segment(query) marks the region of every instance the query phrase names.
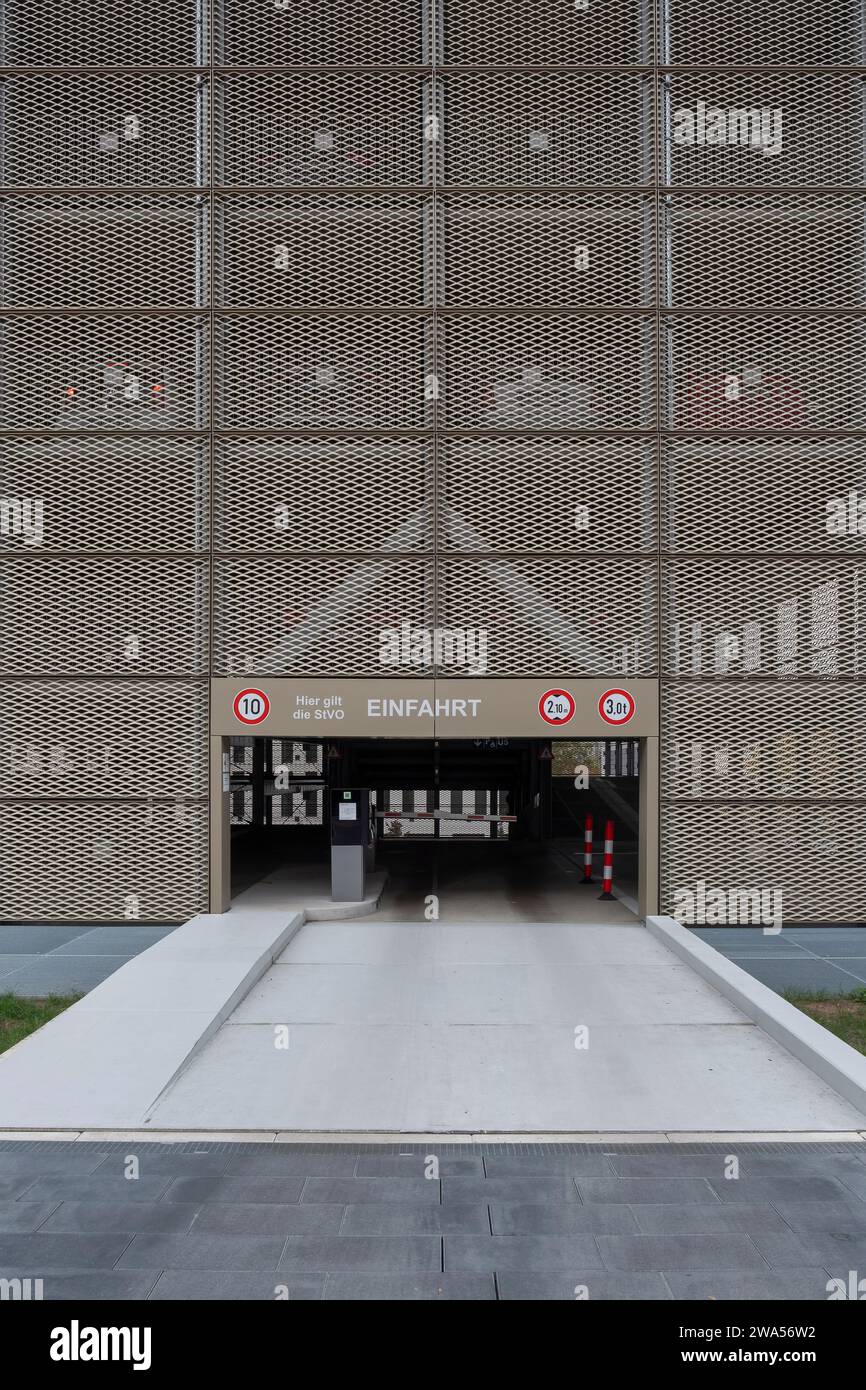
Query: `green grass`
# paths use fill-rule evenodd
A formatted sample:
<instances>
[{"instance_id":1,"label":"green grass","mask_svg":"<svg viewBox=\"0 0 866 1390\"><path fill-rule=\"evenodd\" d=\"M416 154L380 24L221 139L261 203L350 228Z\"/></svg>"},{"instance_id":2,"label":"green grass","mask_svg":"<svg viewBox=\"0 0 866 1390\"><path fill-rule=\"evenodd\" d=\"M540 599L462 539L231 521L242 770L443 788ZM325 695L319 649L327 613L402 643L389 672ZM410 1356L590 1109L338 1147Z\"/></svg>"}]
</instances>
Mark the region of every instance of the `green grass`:
<instances>
[{"instance_id":1,"label":"green grass","mask_svg":"<svg viewBox=\"0 0 866 1390\"><path fill-rule=\"evenodd\" d=\"M55 1017L80 998L81 994L63 995L51 995L45 998L35 998L21 997L8 993L0 995L0 1053L6 1050Z\"/></svg>"},{"instance_id":2,"label":"green grass","mask_svg":"<svg viewBox=\"0 0 866 1390\"><path fill-rule=\"evenodd\" d=\"M786 991L784 997L790 1002L852 1047L866 1055L866 988L859 988L849 994L840 996L819 992Z\"/></svg>"}]
</instances>

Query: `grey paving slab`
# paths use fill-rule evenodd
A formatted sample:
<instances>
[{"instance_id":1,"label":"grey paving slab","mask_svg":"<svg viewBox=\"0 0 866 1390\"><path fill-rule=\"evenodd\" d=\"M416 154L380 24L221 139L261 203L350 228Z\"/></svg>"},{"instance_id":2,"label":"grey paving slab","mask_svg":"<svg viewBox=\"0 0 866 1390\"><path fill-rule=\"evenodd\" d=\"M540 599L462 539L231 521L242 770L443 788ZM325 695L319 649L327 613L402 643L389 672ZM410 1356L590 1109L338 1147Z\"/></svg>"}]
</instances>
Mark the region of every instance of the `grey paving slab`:
<instances>
[{"instance_id":1,"label":"grey paving slab","mask_svg":"<svg viewBox=\"0 0 866 1390\"><path fill-rule=\"evenodd\" d=\"M33 1233L43 1225L57 1207L57 1202L50 1201L45 1202L21 1200L19 1201L0 1201L0 1233L10 1234L17 1233Z\"/></svg>"},{"instance_id":2,"label":"grey paving slab","mask_svg":"<svg viewBox=\"0 0 866 1390\"><path fill-rule=\"evenodd\" d=\"M714 1199L713 1190L705 1178L678 1177L641 1178L579 1179L577 1185L581 1199L588 1204L597 1203L630 1203L647 1204L670 1203L712 1203Z\"/></svg>"},{"instance_id":3,"label":"grey paving slab","mask_svg":"<svg viewBox=\"0 0 866 1390\"><path fill-rule=\"evenodd\" d=\"M709 1184L722 1202L730 1203L747 1202L817 1202L843 1200L848 1194L842 1184L834 1179L813 1175L805 1177L781 1178L757 1177L743 1177L735 1181L708 1179Z\"/></svg>"},{"instance_id":4,"label":"grey paving slab","mask_svg":"<svg viewBox=\"0 0 866 1390\"><path fill-rule=\"evenodd\" d=\"M525 1178L514 1176L482 1179L457 1177L442 1179L442 1199L445 1204L492 1201L577 1203L581 1200L573 1178L566 1176L545 1177L533 1175Z\"/></svg>"},{"instance_id":5,"label":"grey paving slab","mask_svg":"<svg viewBox=\"0 0 866 1390\"><path fill-rule=\"evenodd\" d=\"M362 1203L346 1207L344 1220L340 1229L340 1235L436 1235L449 1233L490 1234L488 1207L482 1204L443 1206L428 1204L391 1203L387 1204Z\"/></svg>"},{"instance_id":6,"label":"grey paving slab","mask_svg":"<svg viewBox=\"0 0 866 1390\"><path fill-rule=\"evenodd\" d=\"M135 1158L140 1178L173 1177L219 1176L226 1171L227 1155L217 1150L202 1153L180 1152L175 1153L155 1152L154 1147L146 1143L129 1142L122 1150L106 1155L92 1175L96 1177L124 1176L128 1169L130 1158Z\"/></svg>"},{"instance_id":7,"label":"grey paving slab","mask_svg":"<svg viewBox=\"0 0 866 1390\"><path fill-rule=\"evenodd\" d=\"M0 1176L0 1202L13 1202L26 1194L33 1185L36 1179L33 1175L27 1176L23 1172L15 1176Z\"/></svg>"},{"instance_id":8,"label":"grey paving slab","mask_svg":"<svg viewBox=\"0 0 866 1390\"><path fill-rule=\"evenodd\" d=\"M590 1301L670 1301L672 1296L668 1286L660 1274L633 1274L611 1273L596 1269L578 1271L572 1275L505 1271L498 1276L499 1297L505 1301L564 1301L575 1302L578 1298Z\"/></svg>"},{"instance_id":9,"label":"grey paving slab","mask_svg":"<svg viewBox=\"0 0 866 1390\"><path fill-rule=\"evenodd\" d=\"M88 931L89 927L80 925L0 924L0 955L11 954L40 954L54 950L74 940Z\"/></svg>"},{"instance_id":10,"label":"grey paving slab","mask_svg":"<svg viewBox=\"0 0 866 1390\"><path fill-rule=\"evenodd\" d=\"M298 1203L304 1184L304 1179L295 1177L222 1177L179 1178L172 1181L165 1194L165 1201L172 1202L223 1203L261 1203L282 1205Z\"/></svg>"},{"instance_id":11,"label":"grey paving slab","mask_svg":"<svg viewBox=\"0 0 866 1390\"><path fill-rule=\"evenodd\" d=\"M194 1224L195 1233L208 1232L231 1234L281 1235L287 1238L294 1235L339 1234L345 1210L343 1205L311 1205L307 1206L258 1202L244 1203L217 1202L204 1206Z\"/></svg>"},{"instance_id":12,"label":"grey paving slab","mask_svg":"<svg viewBox=\"0 0 866 1390\"><path fill-rule=\"evenodd\" d=\"M866 980L866 970L861 965L860 970L844 970L829 961L808 958L795 961L759 961L730 956L733 961L770 988L781 994L789 990L807 993L847 994L860 987Z\"/></svg>"},{"instance_id":13,"label":"grey paving slab","mask_svg":"<svg viewBox=\"0 0 866 1390\"><path fill-rule=\"evenodd\" d=\"M338 1271L375 1270L394 1273L420 1271L439 1272L441 1268L441 1240L433 1236L338 1236L334 1237L308 1237L290 1238L280 1262L280 1271Z\"/></svg>"},{"instance_id":14,"label":"grey paving slab","mask_svg":"<svg viewBox=\"0 0 866 1390\"><path fill-rule=\"evenodd\" d=\"M757 1270L686 1272L681 1270L664 1272L664 1277L675 1299L687 1301L774 1301L781 1300L804 1301L827 1301L827 1273L823 1268L806 1266L785 1271Z\"/></svg>"},{"instance_id":15,"label":"grey paving slab","mask_svg":"<svg viewBox=\"0 0 866 1390\"><path fill-rule=\"evenodd\" d=\"M315 1154L282 1150L289 1146L281 1146L280 1152L267 1151L260 1154L245 1154L227 1158L224 1172L231 1176L321 1177L353 1177L358 1159L353 1153Z\"/></svg>"},{"instance_id":16,"label":"grey paving slab","mask_svg":"<svg viewBox=\"0 0 866 1390\"><path fill-rule=\"evenodd\" d=\"M689 1234L738 1233L747 1234L757 1231L787 1232L786 1221L769 1203L762 1204L724 1205L717 1202L713 1204L686 1204L634 1205L629 1208L641 1233L650 1234Z\"/></svg>"},{"instance_id":17,"label":"grey paving slab","mask_svg":"<svg viewBox=\"0 0 866 1390\"><path fill-rule=\"evenodd\" d=\"M170 1181L169 1176L133 1179L128 1180L116 1175L97 1176L80 1174L67 1177L56 1173L39 1177L28 1190L28 1200L86 1201L105 1202L144 1203L157 1201L167 1189Z\"/></svg>"},{"instance_id":18,"label":"grey paving slab","mask_svg":"<svg viewBox=\"0 0 866 1390\"><path fill-rule=\"evenodd\" d=\"M493 1272L512 1270L526 1271L587 1270L604 1268L595 1238L589 1235L537 1235L489 1236L453 1235L444 1237L444 1267L446 1271Z\"/></svg>"},{"instance_id":19,"label":"grey paving slab","mask_svg":"<svg viewBox=\"0 0 866 1390\"><path fill-rule=\"evenodd\" d=\"M21 1174L32 1177L53 1174L64 1177L93 1174L104 1162L106 1154L95 1150L70 1151L67 1147L46 1152L33 1152L22 1145L19 1152L18 1146L13 1150L0 1152L0 1180Z\"/></svg>"},{"instance_id":20,"label":"grey paving slab","mask_svg":"<svg viewBox=\"0 0 866 1390\"><path fill-rule=\"evenodd\" d=\"M63 1201L40 1229L49 1232L87 1233L128 1233L130 1237L138 1232L183 1233L189 1230L200 1209L196 1204L170 1204L162 1202L139 1202Z\"/></svg>"},{"instance_id":21,"label":"grey paving slab","mask_svg":"<svg viewBox=\"0 0 866 1390\"><path fill-rule=\"evenodd\" d=\"M851 1269L866 1270L866 1234L858 1232L842 1235L810 1231L798 1233L755 1232L751 1237L758 1251L770 1265L777 1268L810 1266L819 1262L832 1274L840 1277Z\"/></svg>"},{"instance_id":22,"label":"grey paving slab","mask_svg":"<svg viewBox=\"0 0 866 1390\"><path fill-rule=\"evenodd\" d=\"M565 1203L547 1202L537 1204L516 1202L495 1202L489 1207L493 1234L499 1235L637 1233L638 1227L630 1208L624 1204L587 1205L570 1201Z\"/></svg>"},{"instance_id":23,"label":"grey paving slab","mask_svg":"<svg viewBox=\"0 0 866 1390\"><path fill-rule=\"evenodd\" d=\"M257 1273L240 1270L180 1270L173 1269L161 1272L150 1294L150 1301L219 1301L223 1302L246 1301L317 1301L321 1299L325 1276L320 1274L291 1274Z\"/></svg>"},{"instance_id":24,"label":"grey paving slab","mask_svg":"<svg viewBox=\"0 0 866 1390\"><path fill-rule=\"evenodd\" d=\"M423 1177L428 1166L428 1153L422 1153L410 1156L394 1156L375 1154L363 1156L355 1160L355 1177ZM436 1143L427 1146L428 1152L437 1158L439 1177L472 1176L483 1178L485 1169L485 1161L480 1155L462 1158L436 1154ZM491 1163L496 1163L494 1158L487 1161L488 1173Z\"/></svg>"},{"instance_id":25,"label":"grey paving slab","mask_svg":"<svg viewBox=\"0 0 866 1390\"><path fill-rule=\"evenodd\" d=\"M489 1178L500 1178L513 1177L526 1178L531 1176L550 1177L558 1175L571 1178L597 1176L611 1176L614 1170L608 1157L601 1154L585 1156L564 1154L560 1155L490 1155L484 1161L486 1173Z\"/></svg>"},{"instance_id":26,"label":"grey paving slab","mask_svg":"<svg viewBox=\"0 0 866 1390\"><path fill-rule=\"evenodd\" d=\"M72 1267L76 1269L100 1268L111 1269L117 1262L129 1242L129 1237L124 1234L86 1234L40 1233L13 1235L0 1235L0 1266L21 1266L32 1265L37 1272L50 1267Z\"/></svg>"},{"instance_id":27,"label":"grey paving slab","mask_svg":"<svg viewBox=\"0 0 866 1390\"><path fill-rule=\"evenodd\" d=\"M123 927L95 927L54 948L54 956L81 955L109 956L113 955L131 957L147 949L173 932L175 927L148 927L131 925Z\"/></svg>"},{"instance_id":28,"label":"grey paving slab","mask_svg":"<svg viewBox=\"0 0 866 1390\"><path fill-rule=\"evenodd\" d=\"M496 1301L496 1287L492 1275L473 1275L441 1274L391 1276L332 1273L325 1277L324 1300L334 1301Z\"/></svg>"},{"instance_id":29,"label":"grey paving slab","mask_svg":"<svg viewBox=\"0 0 866 1390\"><path fill-rule=\"evenodd\" d=\"M113 956L84 956L62 957L57 954L42 956L38 961L4 977L3 983L4 989L23 997L44 997L51 994L63 995L77 993L86 993L109 978L128 958Z\"/></svg>"},{"instance_id":30,"label":"grey paving slab","mask_svg":"<svg viewBox=\"0 0 866 1390\"><path fill-rule=\"evenodd\" d=\"M798 1202L774 1201L774 1208L787 1225L797 1234L813 1232L832 1235L866 1234L866 1204L856 1200L848 1202Z\"/></svg>"},{"instance_id":31,"label":"grey paving slab","mask_svg":"<svg viewBox=\"0 0 866 1390\"><path fill-rule=\"evenodd\" d=\"M681 1269L704 1270L758 1270L766 1268L765 1263L749 1236L741 1233L708 1233L691 1232L684 1234L601 1235L597 1237L598 1247L606 1267L612 1270L627 1271L651 1271Z\"/></svg>"},{"instance_id":32,"label":"grey paving slab","mask_svg":"<svg viewBox=\"0 0 866 1390\"><path fill-rule=\"evenodd\" d=\"M43 1265L38 1268L34 1266L23 1270L19 1265L14 1269L0 1268L0 1278L28 1277L41 1278L43 1282L42 1293L44 1301L84 1302L95 1301L138 1301L147 1299L159 1276L159 1271L121 1272L110 1269L97 1270L48 1268Z\"/></svg>"},{"instance_id":33,"label":"grey paving slab","mask_svg":"<svg viewBox=\"0 0 866 1390\"><path fill-rule=\"evenodd\" d=\"M204 1232L200 1234L192 1233L183 1235L136 1234L123 1252L118 1268L178 1269L275 1271L285 1243L281 1236L231 1235Z\"/></svg>"},{"instance_id":34,"label":"grey paving slab","mask_svg":"<svg viewBox=\"0 0 866 1390\"><path fill-rule=\"evenodd\" d=\"M377 1203L440 1203L440 1187L438 1181L425 1179L423 1175L415 1178L361 1178L349 1179L309 1178L304 1184L301 1199L303 1203L332 1203L355 1204L368 1202ZM449 1179L451 1183L460 1179Z\"/></svg>"},{"instance_id":35,"label":"grey paving slab","mask_svg":"<svg viewBox=\"0 0 866 1390\"><path fill-rule=\"evenodd\" d=\"M0 994L13 992L10 986L7 982L9 978L26 967L30 966L40 961L43 957L38 954L27 955L23 954L2 954L0 958Z\"/></svg>"},{"instance_id":36,"label":"grey paving slab","mask_svg":"<svg viewBox=\"0 0 866 1390\"><path fill-rule=\"evenodd\" d=\"M849 1167L844 1172L840 1172L837 1176L841 1182L866 1204L866 1172L858 1174Z\"/></svg>"}]
</instances>

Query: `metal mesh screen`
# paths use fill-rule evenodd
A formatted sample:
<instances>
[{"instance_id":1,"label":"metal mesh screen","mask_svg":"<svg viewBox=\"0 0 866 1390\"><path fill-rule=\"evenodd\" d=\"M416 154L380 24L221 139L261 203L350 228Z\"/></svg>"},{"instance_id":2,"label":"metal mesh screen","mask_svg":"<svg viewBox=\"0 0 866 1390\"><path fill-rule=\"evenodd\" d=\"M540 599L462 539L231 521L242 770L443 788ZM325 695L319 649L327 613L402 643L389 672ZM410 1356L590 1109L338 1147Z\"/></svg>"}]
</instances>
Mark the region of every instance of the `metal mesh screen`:
<instances>
[{"instance_id":1,"label":"metal mesh screen","mask_svg":"<svg viewBox=\"0 0 866 1390\"><path fill-rule=\"evenodd\" d=\"M4 0L2 28L0 32L0 64L11 66L81 66L114 65L147 66L157 60L162 64L185 66L202 62L206 37L202 17L206 8L199 0L123 0L123 5L96 6L88 0L68 0L60 6L49 0Z\"/></svg>"},{"instance_id":2,"label":"metal mesh screen","mask_svg":"<svg viewBox=\"0 0 866 1390\"><path fill-rule=\"evenodd\" d=\"M864 63L863 13L860 0L834 0L830 3L815 4L810 0L763 0L759 7L746 0L727 0L721 7L708 0L666 0L667 20L664 56L671 63L828 65L859 65Z\"/></svg>"},{"instance_id":3,"label":"metal mesh screen","mask_svg":"<svg viewBox=\"0 0 866 1390\"><path fill-rule=\"evenodd\" d=\"M4 888L4 913L8 920L146 922L179 921L207 908L207 806L199 803L39 802L0 802L0 867Z\"/></svg>"},{"instance_id":4,"label":"metal mesh screen","mask_svg":"<svg viewBox=\"0 0 866 1390\"><path fill-rule=\"evenodd\" d=\"M419 64L428 57L431 8L427 0L364 0L363 4L347 4L332 0L223 0L216 13L216 49L219 60L227 64L257 64L340 65Z\"/></svg>"},{"instance_id":5,"label":"metal mesh screen","mask_svg":"<svg viewBox=\"0 0 866 1390\"><path fill-rule=\"evenodd\" d=\"M613 0L605 4L575 3L550 4L548 0L507 0L484 12L474 0L449 0L443 7L443 54L446 64L558 65L563 64L620 64L644 62L650 57L651 29L649 14L631 0Z\"/></svg>"}]
</instances>

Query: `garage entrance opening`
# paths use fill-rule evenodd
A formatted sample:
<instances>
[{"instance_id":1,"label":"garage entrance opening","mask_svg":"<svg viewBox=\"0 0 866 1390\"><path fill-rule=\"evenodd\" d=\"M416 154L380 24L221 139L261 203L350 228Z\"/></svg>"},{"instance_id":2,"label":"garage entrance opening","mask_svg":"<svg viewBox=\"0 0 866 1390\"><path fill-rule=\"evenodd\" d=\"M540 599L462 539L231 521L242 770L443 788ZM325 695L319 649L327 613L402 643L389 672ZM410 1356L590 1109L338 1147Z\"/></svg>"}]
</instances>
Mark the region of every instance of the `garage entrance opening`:
<instances>
[{"instance_id":1,"label":"garage entrance opening","mask_svg":"<svg viewBox=\"0 0 866 1390\"><path fill-rule=\"evenodd\" d=\"M634 921L637 911L640 840L640 740L597 741L488 738L469 740L354 739L308 742L281 738L233 737L229 746L232 898L276 870L295 869L306 878L316 871L325 887L329 873L328 793L331 788L370 788L377 827L376 864L388 874L377 916L391 920L512 921ZM613 901L600 902L605 826L614 824ZM587 816L593 817L592 883L584 884L584 838Z\"/></svg>"}]
</instances>

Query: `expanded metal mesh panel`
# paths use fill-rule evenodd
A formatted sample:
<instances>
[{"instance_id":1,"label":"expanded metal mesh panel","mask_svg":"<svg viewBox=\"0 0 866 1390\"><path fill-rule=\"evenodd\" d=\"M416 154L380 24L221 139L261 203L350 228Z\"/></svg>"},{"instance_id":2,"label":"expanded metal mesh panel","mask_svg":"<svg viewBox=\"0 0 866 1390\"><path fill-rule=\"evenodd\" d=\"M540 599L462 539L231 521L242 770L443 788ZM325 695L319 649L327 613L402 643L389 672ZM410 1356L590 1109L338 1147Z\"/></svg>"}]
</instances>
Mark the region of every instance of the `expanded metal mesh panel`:
<instances>
[{"instance_id":1,"label":"expanded metal mesh panel","mask_svg":"<svg viewBox=\"0 0 866 1390\"><path fill-rule=\"evenodd\" d=\"M4 0L2 25L0 29L0 64L11 66L85 66L108 65L141 66L157 63L168 65L193 65L207 60L203 58L203 26L204 0L123 0L122 4L95 5L88 0L65 0L62 5L49 0Z\"/></svg>"},{"instance_id":2,"label":"expanded metal mesh panel","mask_svg":"<svg viewBox=\"0 0 866 1390\"><path fill-rule=\"evenodd\" d=\"M269 798L269 824L274 825L286 825L312 827L321 827L323 823L323 806L324 796L321 790L279 792Z\"/></svg>"},{"instance_id":3,"label":"expanded metal mesh panel","mask_svg":"<svg viewBox=\"0 0 866 1390\"><path fill-rule=\"evenodd\" d=\"M454 317L440 320L438 328L440 407L443 424L466 428L604 428L648 425L654 419L654 326L651 319L639 317Z\"/></svg>"},{"instance_id":4,"label":"expanded metal mesh panel","mask_svg":"<svg viewBox=\"0 0 866 1390\"><path fill-rule=\"evenodd\" d=\"M432 233L432 214L423 200L411 195L352 194L227 198L218 203L217 269L219 302L226 305L351 306L420 306L431 298L424 282L431 280L429 258Z\"/></svg>"},{"instance_id":5,"label":"expanded metal mesh panel","mask_svg":"<svg viewBox=\"0 0 866 1390\"><path fill-rule=\"evenodd\" d=\"M451 74L444 80L441 110L444 114L442 138L445 182L454 185L641 183L651 177L651 83L635 75L565 74Z\"/></svg>"},{"instance_id":6,"label":"expanded metal mesh panel","mask_svg":"<svg viewBox=\"0 0 866 1390\"><path fill-rule=\"evenodd\" d=\"M476 551L633 551L652 548L656 542L654 447L638 441L525 439L517 440L458 440L440 442L438 450L439 504L439 545L445 550Z\"/></svg>"},{"instance_id":7,"label":"expanded metal mesh panel","mask_svg":"<svg viewBox=\"0 0 866 1390\"><path fill-rule=\"evenodd\" d=\"M419 64L429 57L427 40L430 20L430 0L365 0L361 3L344 4L336 0L221 0L216 19L216 53L225 64L368 65Z\"/></svg>"},{"instance_id":8,"label":"expanded metal mesh panel","mask_svg":"<svg viewBox=\"0 0 866 1390\"><path fill-rule=\"evenodd\" d=\"M432 538L433 496L433 448L419 441L356 440L225 440L217 444L215 491L215 545L220 550L265 551L400 551L431 547Z\"/></svg>"},{"instance_id":9,"label":"expanded metal mesh panel","mask_svg":"<svg viewBox=\"0 0 866 1390\"><path fill-rule=\"evenodd\" d=\"M653 209L649 199L638 196L537 194L472 196L452 194L441 199L443 263L439 272L438 295L440 303L464 306L485 305L579 306L584 305L647 305L653 303L654 257Z\"/></svg>"},{"instance_id":10,"label":"expanded metal mesh panel","mask_svg":"<svg viewBox=\"0 0 866 1390\"><path fill-rule=\"evenodd\" d=\"M11 186L40 186L191 185L205 182L206 158L205 132L206 88L202 79L189 75L37 75L2 79L4 127L2 183Z\"/></svg>"},{"instance_id":11,"label":"expanded metal mesh panel","mask_svg":"<svg viewBox=\"0 0 866 1390\"><path fill-rule=\"evenodd\" d=\"M206 673L207 561L158 558L145 560L125 557L75 559L32 555L3 559L0 575L0 649L3 665L9 674L106 674L147 675L165 673Z\"/></svg>"},{"instance_id":12,"label":"expanded metal mesh panel","mask_svg":"<svg viewBox=\"0 0 866 1390\"><path fill-rule=\"evenodd\" d=\"M0 874L3 884L3 909L6 920L144 922L179 921L207 909L207 807L200 804L44 803L0 802Z\"/></svg>"},{"instance_id":13,"label":"expanded metal mesh panel","mask_svg":"<svg viewBox=\"0 0 866 1390\"><path fill-rule=\"evenodd\" d=\"M422 426L433 410L428 379L432 371L432 330L422 317L378 317L352 316L226 317L217 326L215 405L221 424L231 427L337 427L362 429L370 427L393 429Z\"/></svg>"},{"instance_id":14,"label":"expanded metal mesh panel","mask_svg":"<svg viewBox=\"0 0 866 1390\"><path fill-rule=\"evenodd\" d=\"M431 626L432 567L421 559L379 560L314 557L289 560L251 558L219 560L215 566L215 615L214 620L215 674L230 674L234 671L280 675L334 675L395 674L380 661L383 630L399 628L404 620L415 626ZM421 672L415 667L396 673L412 676Z\"/></svg>"},{"instance_id":15,"label":"expanded metal mesh panel","mask_svg":"<svg viewBox=\"0 0 866 1390\"><path fill-rule=\"evenodd\" d=\"M444 60L452 64L623 64L647 61L651 58L651 23L648 6L629 0L610 0L603 4L563 0L552 5L549 0L507 0L494 6L479 6L476 0L448 0L443 8Z\"/></svg>"},{"instance_id":16,"label":"expanded metal mesh panel","mask_svg":"<svg viewBox=\"0 0 866 1390\"><path fill-rule=\"evenodd\" d=\"M239 787L233 786L230 791L229 804L229 815L230 825L252 825L254 822L253 791L252 787Z\"/></svg>"},{"instance_id":17,"label":"expanded metal mesh panel","mask_svg":"<svg viewBox=\"0 0 866 1390\"><path fill-rule=\"evenodd\" d=\"M680 63L827 65L864 64L863 15L861 0L827 0L817 4L812 0L762 0L759 6L748 0L728 0L721 6L710 0L667 0L665 61Z\"/></svg>"},{"instance_id":18,"label":"expanded metal mesh panel","mask_svg":"<svg viewBox=\"0 0 866 1390\"><path fill-rule=\"evenodd\" d=\"M665 301L673 306L756 305L864 306L866 302L866 201L861 196L785 195L756 195L705 193L699 200L676 194L665 199L666 269Z\"/></svg>"},{"instance_id":19,"label":"expanded metal mesh panel","mask_svg":"<svg viewBox=\"0 0 866 1390\"><path fill-rule=\"evenodd\" d=\"M704 73L670 76L664 82L668 183L768 185L779 184L852 184L864 182L863 122L866 87L861 77L836 75L755 73L747 75Z\"/></svg>"},{"instance_id":20,"label":"expanded metal mesh panel","mask_svg":"<svg viewBox=\"0 0 866 1390\"><path fill-rule=\"evenodd\" d=\"M28 549L89 551L184 551L204 549L207 545L208 505L206 445L194 440L142 439L52 439L5 440L0 448L0 551ZM9 510L5 521L4 502Z\"/></svg>"},{"instance_id":21,"label":"expanded metal mesh panel","mask_svg":"<svg viewBox=\"0 0 866 1390\"><path fill-rule=\"evenodd\" d=\"M67 681L8 681L1 684L4 711L2 743L3 795L8 798L133 797L198 797L207 795L208 690L205 682Z\"/></svg>"},{"instance_id":22,"label":"expanded metal mesh panel","mask_svg":"<svg viewBox=\"0 0 866 1390\"><path fill-rule=\"evenodd\" d=\"M435 794L429 789L414 790L398 788L379 790L376 795L377 810L386 812L385 816L377 818L379 837L390 840L398 839L429 838L433 836L435 824L433 819L415 819L413 813L433 811L435 807Z\"/></svg>"},{"instance_id":23,"label":"expanded metal mesh panel","mask_svg":"<svg viewBox=\"0 0 866 1390\"><path fill-rule=\"evenodd\" d=\"M850 560L677 560L668 560L662 568L663 670L665 674L742 677L771 676L779 677L857 675L863 662L859 614L861 590L866 567Z\"/></svg>"},{"instance_id":24,"label":"expanded metal mesh panel","mask_svg":"<svg viewBox=\"0 0 866 1390\"><path fill-rule=\"evenodd\" d=\"M856 428L866 427L866 319L765 316L756 318L672 317L666 325L669 420L674 426L697 429Z\"/></svg>"},{"instance_id":25,"label":"expanded metal mesh panel","mask_svg":"<svg viewBox=\"0 0 866 1390\"><path fill-rule=\"evenodd\" d=\"M425 141L425 120L432 110L429 86L421 76L402 74L304 74L264 75L244 74L225 77L220 92L222 115L222 142L217 151L221 183L239 185L409 185L425 183L432 141Z\"/></svg>"},{"instance_id":26,"label":"expanded metal mesh panel","mask_svg":"<svg viewBox=\"0 0 866 1390\"><path fill-rule=\"evenodd\" d=\"M866 688L857 682L784 684L763 680L744 686L732 683L670 683L664 688L662 707L662 796L668 799L784 798L812 803L816 797L848 799L860 798L866 779Z\"/></svg>"},{"instance_id":27,"label":"expanded metal mesh panel","mask_svg":"<svg viewBox=\"0 0 866 1390\"><path fill-rule=\"evenodd\" d=\"M697 806L682 805L662 807L661 912L675 911L677 889L696 893L699 884L715 889L766 890L770 907L776 892L784 922L861 922L866 920L866 806L752 806L745 807L707 803Z\"/></svg>"},{"instance_id":28,"label":"expanded metal mesh panel","mask_svg":"<svg viewBox=\"0 0 866 1390\"><path fill-rule=\"evenodd\" d=\"M595 560L577 558L539 559L444 559L439 561L437 625L446 628L480 629L488 633L487 675L537 676L559 670L585 676L620 673L654 675L656 662L655 608L656 596L656 562L612 557L601 565Z\"/></svg>"},{"instance_id":29,"label":"expanded metal mesh panel","mask_svg":"<svg viewBox=\"0 0 866 1390\"><path fill-rule=\"evenodd\" d=\"M2 239L2 304L9 306L167 306L200 307L206 303L206 207L203 200L141 195L118 194L104 197L78 195L63 197L16 196L0 199L0 235Z\"/></svg>"},{"instance_id":30,"label":"expanded metal mesh panel","mask_svg":"<svg viewBox=\"0 0 866 1390\"><path fill-rule=\"evenodd\" d=\"M662 452L662 524L664 548L685 552L866 552L866 442L854 440L735 440L667 441Z\"/></svg>"},{"instance_id":31,"label":"expanded metal mesh panel","mask_svg":"<svg viewBox=\"0 0 866 1390\"><path fill-rule=\"evenodd\" d=\"M273 770L282 769L295 776L323 775L323 747L322 743L287 739L272 739L270 750L270 764Z\"/></svg>"},{"instance_id":32,"label":"expanded metal mesh panel","mask_svg":"<svg viewBox=\"0 0 866 1390\"><path fill-rule=\"evenodd\" d=\"M0 356L3 366L3 395L0 404L0 428L24 428L79 429L88 427L126 429L201 426L204 416L204 387L206 379L206 322L190 317L14 317L0 319Z\"/></svg>"}]
</instances>

